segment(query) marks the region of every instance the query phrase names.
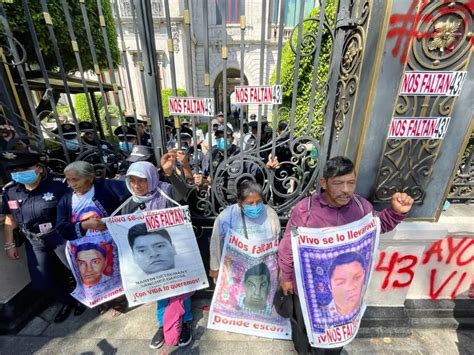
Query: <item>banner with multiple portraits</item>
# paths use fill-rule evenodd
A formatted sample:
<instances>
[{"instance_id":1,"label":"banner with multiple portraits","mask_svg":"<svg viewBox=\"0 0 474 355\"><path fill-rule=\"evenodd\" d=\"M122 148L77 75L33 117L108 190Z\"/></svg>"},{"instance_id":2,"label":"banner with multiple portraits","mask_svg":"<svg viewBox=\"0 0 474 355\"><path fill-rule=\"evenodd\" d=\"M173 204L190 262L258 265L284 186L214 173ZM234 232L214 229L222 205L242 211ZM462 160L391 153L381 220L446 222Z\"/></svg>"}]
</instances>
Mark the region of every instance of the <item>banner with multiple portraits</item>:
<instances>
[{"instance_id":1,"label":"banner with multiple portraits","mask_svg":"<svg viewBox=\"0 0 474 355\"><path fill-rule=\"evenodd\" d=\"M321 228L298 228L292 231L292 247L298 292L310 344L314 347L323 348L341 347L353 340L358 331L361 319L365 311L366 306L364 298L371 276L380 233L380 220L369 213L361 219L352 223L337 227Z\"/></svg>"},{"instance_id":2,"label":"banner with multiple portraits","mask_svg":"<svg viewBox=\"0 0 474 355\"><path fill-rule=\"evenodd\" d=\"M277 339L291 339L291 325L289 320L278 315L273 308L273 298L278 285L278 264L277 260L278 240L272 237L253 242L231 231L226 239L223 249L218 278L209 314L208 328Z\"/></svg>"},{"instance_id":3,"label":"banner with multiple portraits","mask_svg":"<svg viewBox=\"0 0 474 355\"><path fill-rule=\"evenodd\" d=\"M168 298L208 287L208 281L192 225L189 208L185 206L104 218L104 220L117 246L120 262L123 287L129 304L133 306Z\"/></svg>"},{"instance_id":4,"label":"banner with multiple portraits","mask_svg":"<svg viewBox=\"0 0 474 355\"><path fill-rule=\"evenodd\" d=\"M66 247L66 256L77 286L71 295L85 305L91 308L116 298L124 293L121 280L118 256L118 251L110 233L107 231L95 231L90 233L85 237L67 242Z\"/></svg>"}]
</instances>

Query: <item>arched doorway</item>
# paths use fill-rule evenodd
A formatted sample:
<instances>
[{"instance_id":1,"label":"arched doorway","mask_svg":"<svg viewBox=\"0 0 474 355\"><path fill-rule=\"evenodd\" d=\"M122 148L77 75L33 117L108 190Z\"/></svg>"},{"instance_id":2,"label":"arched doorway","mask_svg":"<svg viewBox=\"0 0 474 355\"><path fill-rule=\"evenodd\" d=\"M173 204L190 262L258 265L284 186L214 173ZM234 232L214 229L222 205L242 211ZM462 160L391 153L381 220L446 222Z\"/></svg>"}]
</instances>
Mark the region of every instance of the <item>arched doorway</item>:
<instances>
[{"instance_id":1,"label":"arched doorway","mask_svg":"<svg viewBox=\"0 0 474 355\"><path fill-rule=\"evenodd\" d=\"M232 118L233 114L231 107L231 103L230 96L234 90L235 86L239 86L248 85L248 81L244 74L244 81L241 83L240 76L240 70L231 68L227 69L226 92L227 100L226 108L224 111L223 80L223 72L219 73L215 80L214 85L214 96L216 100L216 112L227 112L228 118ZM245 114L246 106L242 106L242 110L243 108Z\"/></svg>"}]
</instances>

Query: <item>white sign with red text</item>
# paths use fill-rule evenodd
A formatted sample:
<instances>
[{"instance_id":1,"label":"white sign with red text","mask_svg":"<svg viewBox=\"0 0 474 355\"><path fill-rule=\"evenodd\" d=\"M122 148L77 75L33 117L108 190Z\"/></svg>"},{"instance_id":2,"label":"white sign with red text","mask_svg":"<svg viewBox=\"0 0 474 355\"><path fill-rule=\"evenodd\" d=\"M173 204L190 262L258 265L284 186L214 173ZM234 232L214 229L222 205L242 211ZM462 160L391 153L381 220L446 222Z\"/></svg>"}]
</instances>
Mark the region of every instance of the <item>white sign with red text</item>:
<instances>
[{"instance_id":1,"label":"white sign with red text","mask_svg":"<svg viewBox=\"0 0 474 355\"><path fill-rule=\"evenodd\" d=\"M169 115L190 116L214 116L214 98L206 98L184 97L169 97Z\"/></svg>"},{"instance_id":2,"label":"white sign with red text","mask_svg":"<svg viewBox=\"0 0 474 355\"><path fill-rule=\"evenodd\" d=\"M400 95L411 95L415 96L420 95L457 96L459 96L467 74L467 71L419 71L421 72L413 71L406 71L404 74Z\"/></svg>"},{"instance_id":3,"label":"white sign with red text","mask_svg":"<svg viewBox=\"0 0 474 355\"><path fill-rule=\"evenodd\" d=\"M450 121L450 117L420 118L400 118L394 117L390 124L388 139L399 139L403 138L414 139L443 139L446 133Z\"/></svg>"},{"instance_id":4,"label":"white sign with red text","mask_svg":"<svg viewBox=\"0 0 474 355\"><path fill-rule=\"evenodd\" d=\"M235 94L235 104L282 104L282 85L274 85L272 86L236 86L234 90Z\"/></svg>"},{"instance_id":5,"label":"white sign with red text","mask_svg":"<svg viewBox=\"0 0 474 355\"><path fill-rule=\"evenodd\" d=\"M105 223L117 246L118 250L122 283L129 304L133 306L184 294L208 287L208 281L191 222L189 208L185 206L104 218Z\"/></svg>"}]
</instances>

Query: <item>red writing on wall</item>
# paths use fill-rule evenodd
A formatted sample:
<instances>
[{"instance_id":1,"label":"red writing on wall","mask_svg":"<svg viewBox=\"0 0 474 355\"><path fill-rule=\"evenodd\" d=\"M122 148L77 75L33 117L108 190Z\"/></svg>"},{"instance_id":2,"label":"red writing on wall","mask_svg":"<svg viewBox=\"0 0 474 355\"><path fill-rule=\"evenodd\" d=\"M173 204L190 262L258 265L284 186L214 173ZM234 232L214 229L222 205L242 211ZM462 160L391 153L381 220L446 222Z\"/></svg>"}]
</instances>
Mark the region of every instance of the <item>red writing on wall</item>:
<instances>
[{"instance_id":1,"label":"red writing on wall","mask_svg":"<svg viewBox=\"0 0 474 355\"><path fill-rule=\"evenodd\" d=\"M423 14L423 10L430 4L430 0L412 0L410 7L406 13L394 13L389 20L389 30L387 33L387 38L395 38L396 40L392 49L392 55L399 58L402 64L406 63L411 42L414 38L432 38L438 35L436 27L429 31L419 31L420 24L428 23L435 18L439 18L444 15L457 13L456 6L463 6L459 4L451 6L452 0L441 0L444 4L431 13ZM474 10L474 0L469 0L463 5L471 14ZM448 46L445 50L450 51L454 49L456 41ZM457 39L463 34L456 32L452 34ZM463 17L464 27L469 25ZM471 44L474 44L474 37L471 37Z\"/></svg>"},{"instance_id":2,"label":"red writing on wall","mask_svg":"<svg viewBox=\"0 0 474 355\"><path fill-rule=\"evenodd\" d=\"M374 270L385 274L381 285L381 290L394 289L409 287L413 280L415 275L415 269L417 265L429 265L429 288L427 291L430 298L434 300L438 299L440 295L443 291L450 292L450 298L455 299L459 294L460 286L470 277L472 281L474 276L465 271L455 269L474 265L474 239L465 237L463 238L455 238L451 236L437 241L431 244L421 257L409 254L403 254L397 251L390 254L385 251L381 251ZM447 277L440 277L440 271L450 265L452 270ZM474 297L471 291L468 297Z\"/></svg>"}]
</instances>

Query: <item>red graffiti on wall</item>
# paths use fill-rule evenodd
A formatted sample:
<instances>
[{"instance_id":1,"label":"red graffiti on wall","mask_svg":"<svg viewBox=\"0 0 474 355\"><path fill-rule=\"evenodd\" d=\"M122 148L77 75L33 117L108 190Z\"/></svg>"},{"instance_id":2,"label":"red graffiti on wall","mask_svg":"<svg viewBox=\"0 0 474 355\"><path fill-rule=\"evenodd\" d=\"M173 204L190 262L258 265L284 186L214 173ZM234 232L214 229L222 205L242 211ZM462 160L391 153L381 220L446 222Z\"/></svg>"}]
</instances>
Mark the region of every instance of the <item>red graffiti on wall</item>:
<instances>
[{"instance_id":1,"label":"red graffiti on wall","mask_svg":"<svg viewBox=\"0 0 474 355\"><path fill-rule=\"evenodd\" d=\"M439 267L434 267L430 270L428 295L431 299L436 300L443 291L450 292L450 298L455 299L459 294L459 289L468 276L468 272L464 271L454 270L445 278L440 278L439 273L441 269L447 265L462 267L474 264L474 239L465 237L460 239L450 236L446 238L432 243L419 259L418 256L407 254L402 256L399 252L395 252L390 255L385 251L381 251L375 269L376 272L384 272L385 274L381 287L382 290L391 289L397 289L409 287L415 275L415 267L418 265L424 265L436 263ZM470 275L472 281L469 293L469 297L474 298L473 286L474 282L474 275Z\"/></svg>"},{"instance_id":2,"label":"red graffiti on wall","mask_svg":"<svg viewBox=\"0 0 474 355\"><path fill-rule=\"evenodd\" d=\"M453 2L450 0L441 0L446 4L430 14L422 14L425 7L430 4L430 0L412 0L410 7L406 13L395 13L390 17L389 22L390 27L387 33L387 38L397 38L391 52L394 57L399 57L402 64L406 64L411 41L416 38L433 38L438 34L436 28L431 31L418 31L419 25L429 22L444 15L455 13L455 8L448 5ZM474 12L474 0L470 0L463 5L472 13ZM453 50L456 42L452 42L445 50L449 51ZM461 33L455 32L453 34L456 40L461 37ZM466 20L462 18L465 28L468 24ZM474 37L471 37L471 44L474 44Z\"/></svg>"}]
</instances>

